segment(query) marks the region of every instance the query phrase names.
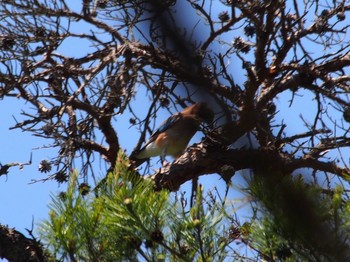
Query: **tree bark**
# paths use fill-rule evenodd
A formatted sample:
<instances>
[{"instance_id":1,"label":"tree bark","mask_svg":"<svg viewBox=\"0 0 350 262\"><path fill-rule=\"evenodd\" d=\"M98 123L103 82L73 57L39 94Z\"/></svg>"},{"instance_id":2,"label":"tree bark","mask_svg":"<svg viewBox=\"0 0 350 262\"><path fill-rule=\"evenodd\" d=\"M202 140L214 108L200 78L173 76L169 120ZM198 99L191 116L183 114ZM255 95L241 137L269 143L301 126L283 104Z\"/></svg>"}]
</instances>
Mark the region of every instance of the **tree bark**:
<instances>
[{"instance_id":1,"label":"tree bark","mask_svg":"<svg viewBox=\"0 0 350 262\"><path fill-rule=\"evenodd\" d=\"M22 262L39 262L54 261L54 259L50 259L50 255L49 254L36 239L31 239L26 237L18 231L12 228L12 229L2 225L0 225L0 259L6 259L11 262L11 261Z\"/></svg>"},{"instance_id":2,"label":"tree bark","mask_svg":"<svg viewBox=\"0 0 350 262\"><path fill-rule=\"evenodd\" d=\"M156 189L167 189L171 191L177 191L182 184L194 178L208 174L219 173L225 181L229 181L236 171L246 169L257 170L267 172L274 170L279 170L283 173L288 175L292 174L295 170L303 168L310 168L314 170L331 173L346 179L350 172L348 169L339 167L332 161L328 162L309 157L293 157L286 153L276 151L269 148L248 149L244 148L236 149L228 149L215 144L211 144L204 141L188 148L185 153L173 162L165 165L152 177L156 184Z\"/></svg>"}]
</instances>

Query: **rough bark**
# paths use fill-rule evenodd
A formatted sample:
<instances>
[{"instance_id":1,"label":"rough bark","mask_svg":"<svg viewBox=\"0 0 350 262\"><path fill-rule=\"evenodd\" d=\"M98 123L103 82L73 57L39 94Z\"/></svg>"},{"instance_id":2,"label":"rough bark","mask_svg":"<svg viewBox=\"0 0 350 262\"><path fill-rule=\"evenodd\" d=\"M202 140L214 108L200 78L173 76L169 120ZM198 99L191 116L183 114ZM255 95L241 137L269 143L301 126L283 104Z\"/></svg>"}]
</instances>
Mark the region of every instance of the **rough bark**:
<instances>
[{"instance_id":1,"label":"rough bark","mask_svg":"<svg viewBox=\"0 0 350 262\"><path fill-rule=\"evenodd\" d=\"M9 260L7 261L26 262L39 262L54 261L49 254L36 239L31 239L26 237L21 233L13 228L9 228L3 225L0 225L0 258Z\"/></svg>"},{"instance_id":2,"label":"rough bark","mask_svg":"<svg viewBox=\"0 0 350 262\"><path fill-rule=\"evenodd\" d=\"M349 170L338 166L332 161L327 162L309 157L302 157L298 158L282 152L277 152L269 148L247 149L243 148L239 149L230 149L224 148L216 144L209 144L206 142L202 142L189 147L184 154L173 162L165 165L152 177L156 184L157 189L165 188L171 191L177 191L182 184L193 179L203 175L207 175L217 173L221 175L225 181L229 181L236 171L246 169L257 170L261 173L278 170L282 173L289 175L295 171L302 168L309 168L313 170L331 173L336 175L345 179L349 174Z\"/></svg>"}]
</instances>

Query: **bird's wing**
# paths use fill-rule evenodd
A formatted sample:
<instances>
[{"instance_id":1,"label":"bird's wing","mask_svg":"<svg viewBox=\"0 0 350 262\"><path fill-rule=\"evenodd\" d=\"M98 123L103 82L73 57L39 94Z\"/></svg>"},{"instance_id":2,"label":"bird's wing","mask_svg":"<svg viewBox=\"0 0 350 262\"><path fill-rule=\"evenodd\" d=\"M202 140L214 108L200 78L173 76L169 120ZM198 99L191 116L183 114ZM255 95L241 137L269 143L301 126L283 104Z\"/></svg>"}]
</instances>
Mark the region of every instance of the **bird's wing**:
<instances>
[{"instance_id":1,"label":"bird's wing","mask_svg":"<svg viewBox=\"0 0 350 262\"><path fill-rule=\"evenodd\" d=\"M157 130L153 133L147 142L144 146L145 147L149 144L153 142L158 136L159 134L164 132L173 126L181 117L181 113L176 113L178 114L175 114L170 117L159 126Z\"/></svg>"}]
</instances>

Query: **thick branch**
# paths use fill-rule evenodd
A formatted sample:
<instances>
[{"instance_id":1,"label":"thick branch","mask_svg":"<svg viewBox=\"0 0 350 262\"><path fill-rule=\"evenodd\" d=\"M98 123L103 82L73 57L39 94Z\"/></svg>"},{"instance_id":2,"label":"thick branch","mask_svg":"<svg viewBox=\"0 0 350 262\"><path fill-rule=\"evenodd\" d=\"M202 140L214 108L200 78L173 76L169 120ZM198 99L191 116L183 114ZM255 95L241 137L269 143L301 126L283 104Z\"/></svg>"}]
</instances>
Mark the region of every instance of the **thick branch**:
<instances>
[{"instance_id":1,"label":"thick branch","mask_svg":"<svg viewBox=\"0 0 350 262\"><path fill-rule=\"evenodd\" d=\"M9 261L26 262L33 261L37 262L38 261L50 261L49 255L45 252L40 244L35 240L27 238L21 233L13 229L0 225L0 257L1 259L5 258Z\"/></svg>"},{"instance_id":2,"label":"thick branch","mask_svg":"<svg viewBox=\"0 0 350 262\"><path fill-rule=\"evenodd\" d=\"M320 171L334 174L343 177L350 172L348 169L339 167L333 162L323 162L317 159L309 158L294 158L287 154L281 153L267 149L226 149L216 145L209 145L204 142L192 146L179 158L175 161L164 166L153 177L156 183L156 188L165 188L175 192L182 184L192 179L203 175L215 173L224 173L228 166L232 171L233 177L234 171L246 169L258 170L267 172L277 170L286 174L290 174L294 171L301 168L311 168Z\"/></svg>"}]
</instances>

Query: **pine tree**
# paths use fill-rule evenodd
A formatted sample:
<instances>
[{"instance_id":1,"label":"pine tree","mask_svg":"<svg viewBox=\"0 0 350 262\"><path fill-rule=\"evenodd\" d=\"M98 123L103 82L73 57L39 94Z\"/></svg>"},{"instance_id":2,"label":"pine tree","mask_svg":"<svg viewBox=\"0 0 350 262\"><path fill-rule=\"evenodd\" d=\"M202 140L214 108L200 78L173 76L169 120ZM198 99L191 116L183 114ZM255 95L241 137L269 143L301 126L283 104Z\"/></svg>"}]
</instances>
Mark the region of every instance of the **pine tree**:
<instances>
[{"instance_id":1,"label":"pine tree","mask_svg":"<svg viewBox=\"0 0 350 262\"><path fill-rule=\"evenodd\" d=\"M195 0L163 1L134 0L126 1L5 0L0 2L0 99L10 101L15 98L24 105L21 116L16 116L12 127L48 141L48 147L57 149L55 155L38 163L30 155L27 162L0 163L0 177L13 174L14 167L26 168L30 164L38 164L38 171L46 176L39 181L54 180L69 188L59 196L53 196L49 218L42 227L41 240L30 230L26 236L8 226L0 225L0 257L15 261L48 261L56 258L77 261L131 260L162 261L250 261L348 261L349 201L349 161L348 157L350 110L349 97L349 26L346 17L350 11L347 1L226 0L214 1ZM201 127L202 141L189 145L182 155L168 163L152 161L136 169L127 159L131 152L140 149L162 119L196 102L206 102L215 113L214 122ZM215 187L217 174L226 183L226 187L207 188L202 179L204 175L210 176ZM245 194L239 209L228 192ZM192 183L192 192L182 193L184 183Z\"/></svg>"}]
</instances>

